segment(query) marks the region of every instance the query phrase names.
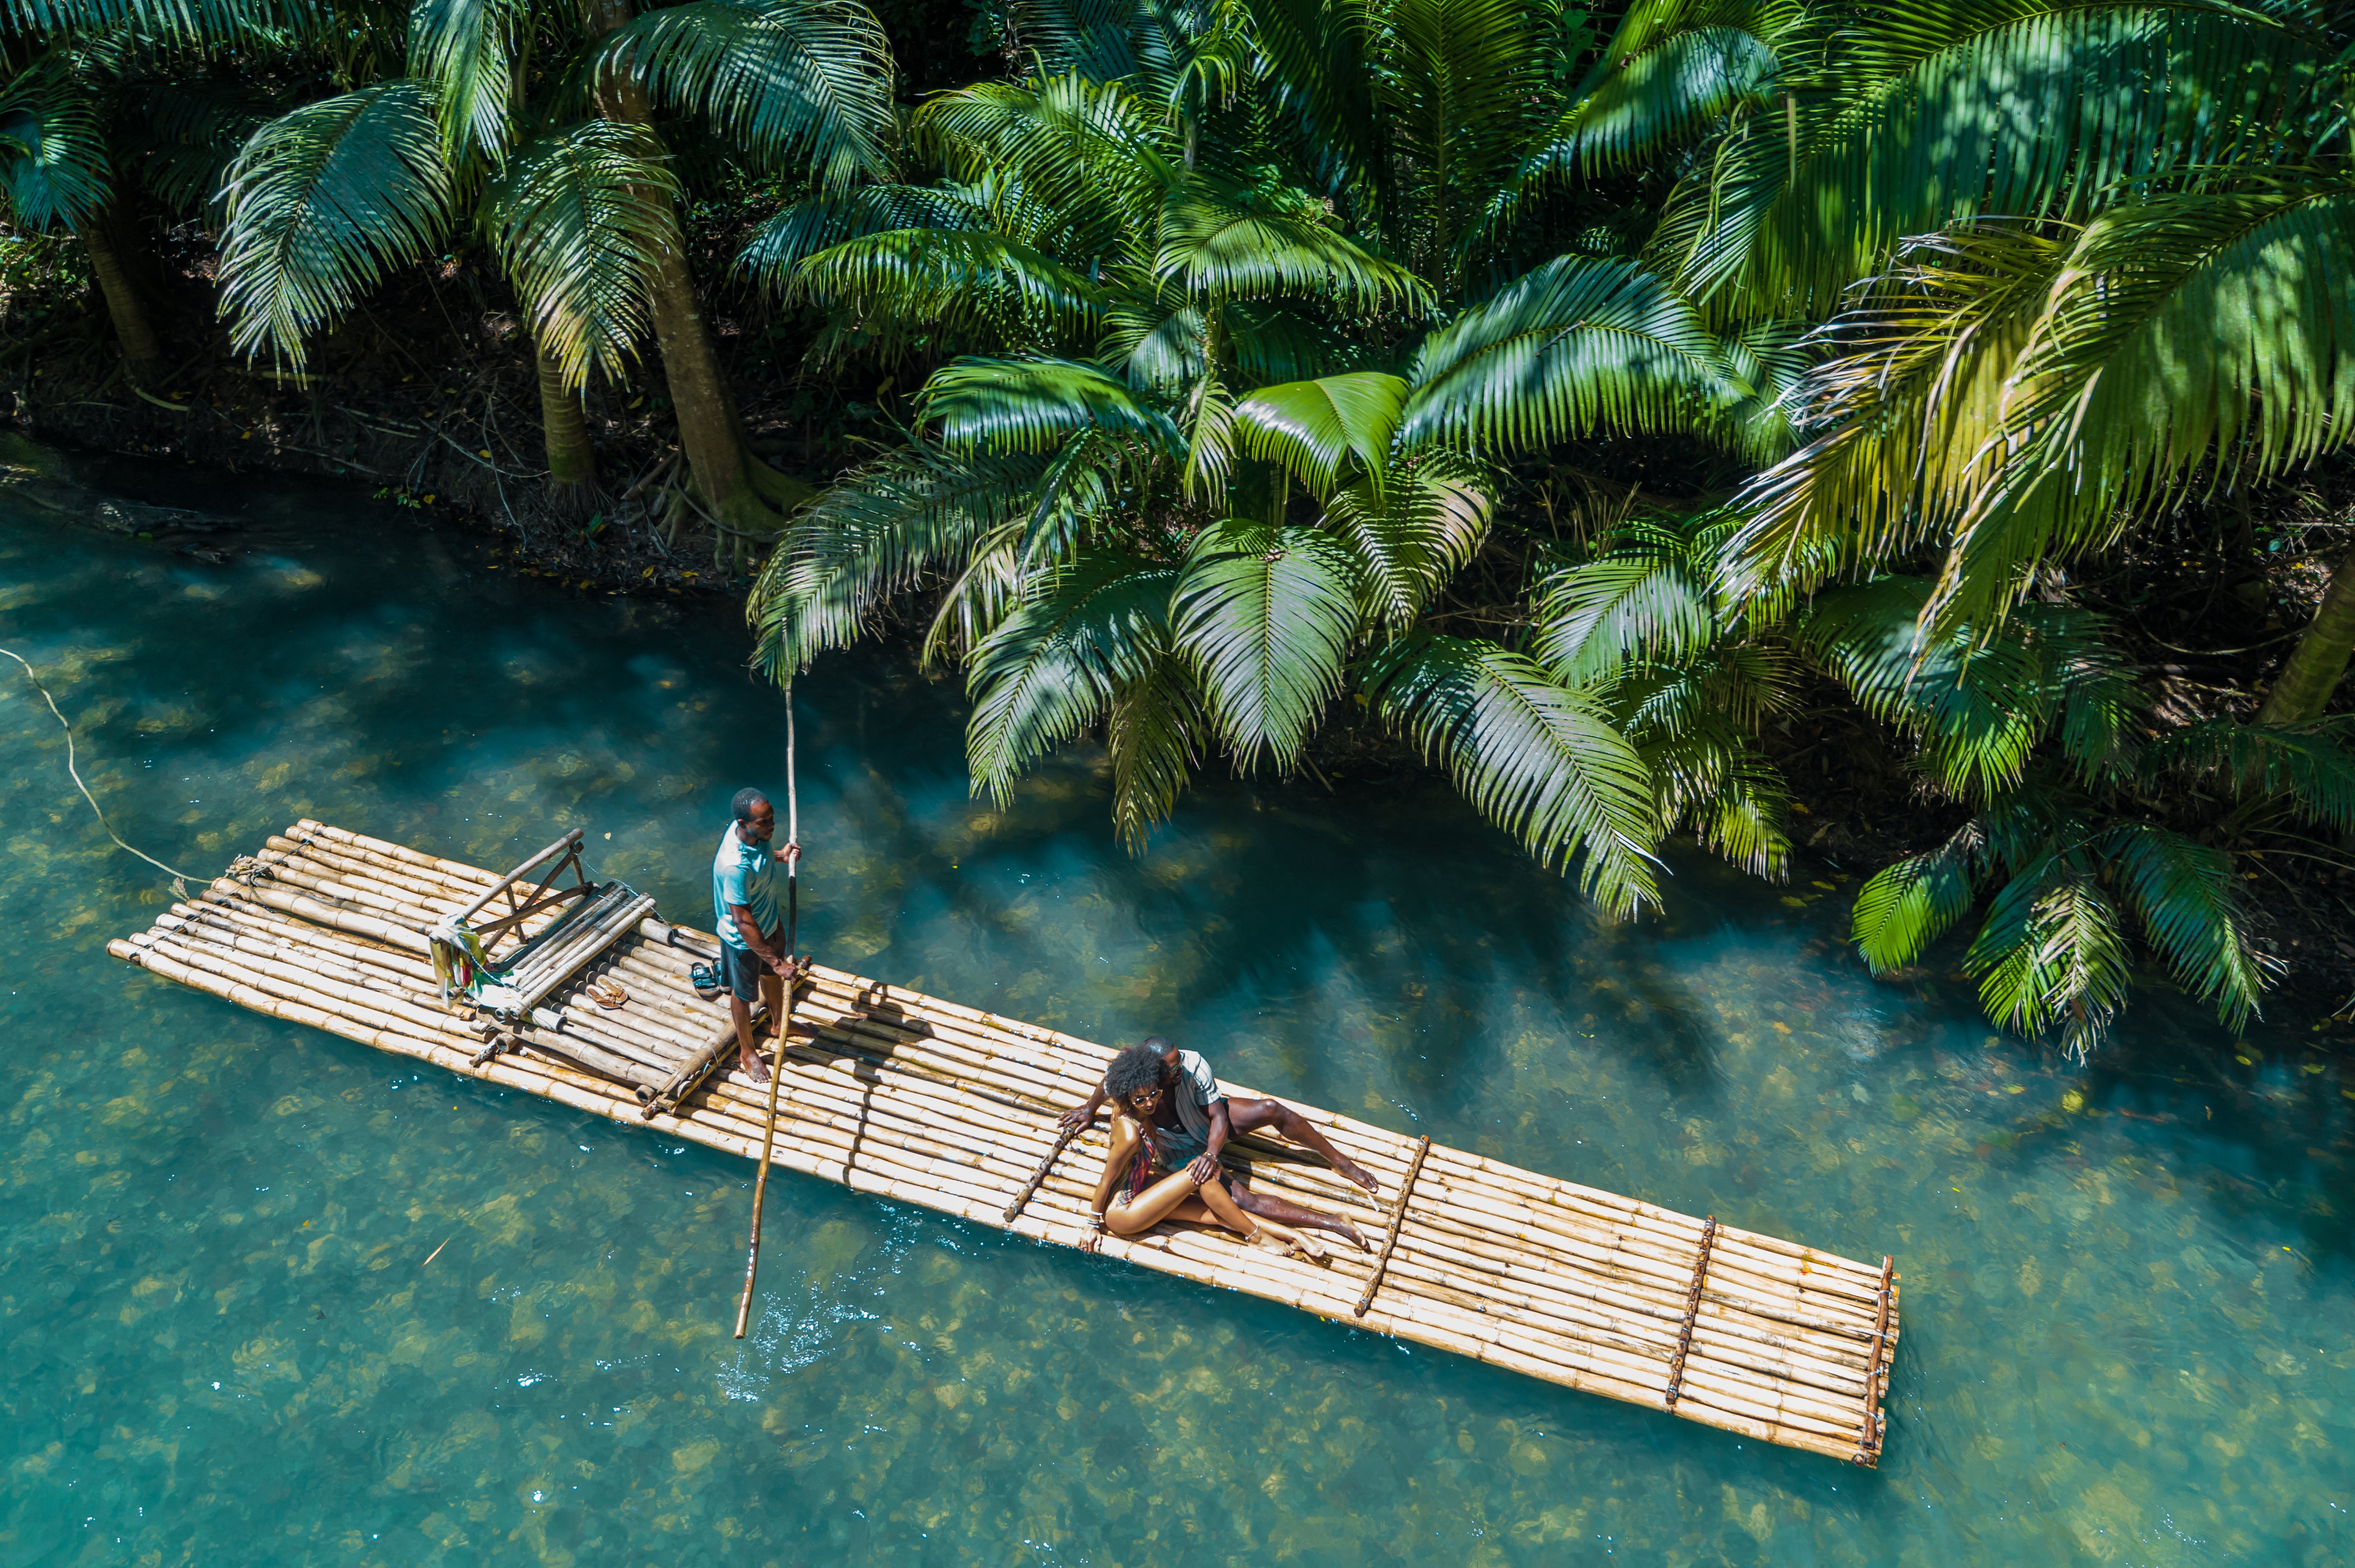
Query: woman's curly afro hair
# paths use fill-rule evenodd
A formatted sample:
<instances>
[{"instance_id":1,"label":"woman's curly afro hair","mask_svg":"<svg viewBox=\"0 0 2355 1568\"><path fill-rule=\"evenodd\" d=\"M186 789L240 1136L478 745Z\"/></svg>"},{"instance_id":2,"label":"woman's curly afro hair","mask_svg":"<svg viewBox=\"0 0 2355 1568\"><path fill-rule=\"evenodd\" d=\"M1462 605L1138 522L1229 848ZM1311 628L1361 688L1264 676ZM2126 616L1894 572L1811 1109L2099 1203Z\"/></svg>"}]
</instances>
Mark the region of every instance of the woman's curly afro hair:
<instances>
[{"instance_id":1,"label":"woman's curly afro hair","mask_svg":"<svg viewBox=\"0 0 2355 1568\"><path fill-rule=\"evenodd\" d=\"M1166 1067L1162 1056L1150 1046L1140 1044L1125 1048L1114 1057L1106 1071L1104 1084L1107 1093L1115 1101L1124 1104L1131 1094L1139 1090L1165 1083Z\"/></svg>"}]
</instances>

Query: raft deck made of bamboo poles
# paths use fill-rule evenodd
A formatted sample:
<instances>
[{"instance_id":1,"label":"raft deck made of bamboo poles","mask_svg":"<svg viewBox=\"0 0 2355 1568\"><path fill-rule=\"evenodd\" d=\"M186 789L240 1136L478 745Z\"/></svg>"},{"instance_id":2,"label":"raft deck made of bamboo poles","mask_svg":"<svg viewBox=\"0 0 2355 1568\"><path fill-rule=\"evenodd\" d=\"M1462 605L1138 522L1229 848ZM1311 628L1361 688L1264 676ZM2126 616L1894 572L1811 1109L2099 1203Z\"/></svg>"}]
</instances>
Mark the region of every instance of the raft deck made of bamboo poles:
<instances>
[{"instance_id":1,"label":"raft deck made of bamboo poles","mask_svg":"<svg viewBox=\"0 0 2355 1568\"><path fill-rule=\"evenodd\" d=\"M1334 1247L1324 1264L1279 1255L1214 1229L1169 1223L1135 1237L1102 1236L1103 1253L1768 1442L1875 1466L1886 1430L1881 1401L1898 1336L1898 1278L1889 1259L1863 1263L1568 1182L1304 1105L1296 1108L1382 1183L1374 1200L1305 1152L1253 1136L1228 1145L1227 1160L1263 1191L1348 1217L1380 1250L1369 1255ZM687 976L692 958L715 956L713 938L648 917L559 988L518 1028L439 1000L425 933L501 880L495 873L305 819L110 954L250 1008L630 1124L638 1123L758 1160L765 1097L731 1069L735 1040L726 1003L700 1000ZM1103 1121L1073 1138L1059 1134L1056 1118L1094 1089L1112 1051L1087 1040L821 966L810 966L794 989L773 1162L810 1175L1041 1240L1078 1246L1092 1235L1086 1211L1107 1147ZM627 1003L607 1009L589 994L601 982L620 987Z\"/></svg>"}]
</instances>

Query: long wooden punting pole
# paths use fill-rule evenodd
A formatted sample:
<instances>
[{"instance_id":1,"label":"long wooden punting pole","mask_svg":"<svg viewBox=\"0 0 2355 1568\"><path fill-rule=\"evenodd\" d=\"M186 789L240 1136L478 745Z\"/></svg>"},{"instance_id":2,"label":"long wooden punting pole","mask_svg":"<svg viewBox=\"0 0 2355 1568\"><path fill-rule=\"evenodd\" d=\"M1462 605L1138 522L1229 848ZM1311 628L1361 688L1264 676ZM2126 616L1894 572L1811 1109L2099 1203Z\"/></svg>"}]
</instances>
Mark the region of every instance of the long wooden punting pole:
<instances>
[{"instance_id":1,"label":"long wooden punting pole","mask_svg":"<svg viewBox=\"0 0 2355 1568\"><path fill-rule=\"evenodd\" d=\"M796 983L798 822L792 686L789 678L784 685L788 807L787 868L787 974L783 976L782 1015L775 1022L778 1048L773 1054L764 1121L763 1142L756 1184L744 1284L736 1317L734 1339L744 1339L757 1276L766 1184L773 1162L779 1088L783 1079Z\"/></svg>"}]
</instances>

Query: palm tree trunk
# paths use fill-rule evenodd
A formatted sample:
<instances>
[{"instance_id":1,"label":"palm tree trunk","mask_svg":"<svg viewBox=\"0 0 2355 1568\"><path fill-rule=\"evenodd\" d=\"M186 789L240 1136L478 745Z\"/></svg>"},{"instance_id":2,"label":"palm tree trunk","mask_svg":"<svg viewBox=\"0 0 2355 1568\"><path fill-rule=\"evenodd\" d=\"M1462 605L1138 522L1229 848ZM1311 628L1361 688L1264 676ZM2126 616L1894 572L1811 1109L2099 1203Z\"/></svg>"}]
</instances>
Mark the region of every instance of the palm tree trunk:
<instances>
[{"instance_id":1,"label":"palm tree trunk","mask_svg":"<svg viewBox=\"0 0 2355 1568\"><path fill-rule=\"evenodd\" d=\"M650 300L655 334L687 461L701 504L725 527L741 534L768 536L782 525L769 499L790 505L811 493L746 454L738 418L700 310L690 269L682 251L667 250L663 257ZM645 90L634 80L620 77L598 83L598 99L605 113L618 121L646 125L652 118ZM589 31L602 37L631 20L634 0L586 0Z\"/></svg>"},{"instance_id":2,"label":"palm tree trunk","mask_svg":"<svg viewBox=\"0 0 2355 1568\"><path fill-rule=\"evenodd\" d=\"M109 231L107 212L93 214L79 233L109 311L118 339L135 376L149 371L163 358L163 349Z\"/></svg>"},{"instance_id":3,"label":"palm tree trunk","mask_svg":"<svg viewBox=\"0 0 2355 1568\"><path fill-rule=\"evenodd\" d=\"M549 474L549 487L550 503L560 512L576 515L587 511L597 495L596 462L580 400L566 389L559 366L535 347L543 436Z\"/></svg>"},{"instance_id":4,"label":"palm tree trunk","mask_svg":"<svg viewBox=\"0 0 2355 1568\"><path fill-rule=\"evenodd\" d=\"M2274 683L2257 717L2260 723L2279 724L2298 722L2321 717L2355 653L2355 549L2338 563L2314 619L2300 638L2280 677Z\"/></svg>"}]
</instances>

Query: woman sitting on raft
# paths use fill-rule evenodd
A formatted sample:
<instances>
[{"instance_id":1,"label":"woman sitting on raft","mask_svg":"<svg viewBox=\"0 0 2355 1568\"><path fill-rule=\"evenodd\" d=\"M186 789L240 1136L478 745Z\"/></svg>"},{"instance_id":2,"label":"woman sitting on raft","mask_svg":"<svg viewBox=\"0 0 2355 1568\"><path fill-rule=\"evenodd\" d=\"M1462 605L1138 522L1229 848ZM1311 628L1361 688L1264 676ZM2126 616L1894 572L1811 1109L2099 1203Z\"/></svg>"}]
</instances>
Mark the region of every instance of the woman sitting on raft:
<instances>
[{"instance_id":1,"label":"woman sitting on raft","mask_svg":"<svg viewBox=\"0 0 2355 1568\"><path fill-rule=\"evenodd\" d=\"M1261 1245L1294 1255L1323 1258L1324 1248L1305 1231L1326 1229L1366 1249L1367 1243L1345 1220L1241 1190L1254 1214L1237 1201L1241 1181L1222 1170L1217 1157L1231 1130L1227 1100L1210 1101L1207 1136L1188 1130L1177 1111L1175 1072L1162 1053L1152 1048L1156 1042L1126 1048L1112 1061L1102 1086L1086 1105L1066 1115L1092 1119L1094 1110L1107 1099L1115 1106L1107 1160L1091 1205L1096 1230L1120 1235L1138 1234L1165 1220L1217 1224ZM1095 1251L1097 1237L1090 1236L1082 1249Z\"/></svg>"}]
</instances>

